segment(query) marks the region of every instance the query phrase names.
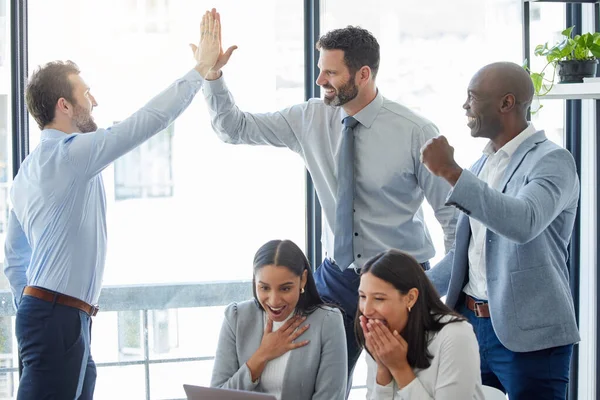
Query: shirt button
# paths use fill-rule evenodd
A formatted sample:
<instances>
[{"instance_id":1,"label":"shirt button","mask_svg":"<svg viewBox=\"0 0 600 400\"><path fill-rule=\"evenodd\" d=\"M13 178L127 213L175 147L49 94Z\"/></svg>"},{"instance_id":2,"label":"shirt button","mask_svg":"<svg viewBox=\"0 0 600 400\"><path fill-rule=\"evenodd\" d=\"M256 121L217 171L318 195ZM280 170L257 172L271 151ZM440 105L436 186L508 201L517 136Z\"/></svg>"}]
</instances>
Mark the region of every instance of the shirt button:
<instances>
[{"instance_id":1,"label":"shirt button","mask_svg":"<svg viewBox=\"0 0 600 400\"><path fill-rule=\"evenodd\" d=\"M359 236L359 235L356 231L354 234L355 236Z\"/></svg>"},{"instance_id":2,"label":"shirt button","mask_svg":"<svg viewBox=\"0 0 600 400\"><path fill-rule=\"evenodd\" d=\"M361 254L357 254L357 258L361 258Z\"/></svg>"}]
</instances>

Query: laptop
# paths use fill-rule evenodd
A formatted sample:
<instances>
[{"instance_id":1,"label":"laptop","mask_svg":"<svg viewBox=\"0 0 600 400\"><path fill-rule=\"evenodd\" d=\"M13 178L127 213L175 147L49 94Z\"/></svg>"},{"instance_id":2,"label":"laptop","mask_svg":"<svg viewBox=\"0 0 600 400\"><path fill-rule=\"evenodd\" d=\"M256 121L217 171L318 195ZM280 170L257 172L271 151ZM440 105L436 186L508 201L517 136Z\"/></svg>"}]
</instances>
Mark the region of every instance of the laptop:
<instances>
[{"instance_id":1,"label":"laptop","mask_svg":"<svg viewBox=\"0 0 600 400\"><path fill-rule=\"evenodd\" d=\"M235 390L203 387L184 384L183 386L188 400L277 400L274 396L263 393Z\"/></svg>"}]
</instances>

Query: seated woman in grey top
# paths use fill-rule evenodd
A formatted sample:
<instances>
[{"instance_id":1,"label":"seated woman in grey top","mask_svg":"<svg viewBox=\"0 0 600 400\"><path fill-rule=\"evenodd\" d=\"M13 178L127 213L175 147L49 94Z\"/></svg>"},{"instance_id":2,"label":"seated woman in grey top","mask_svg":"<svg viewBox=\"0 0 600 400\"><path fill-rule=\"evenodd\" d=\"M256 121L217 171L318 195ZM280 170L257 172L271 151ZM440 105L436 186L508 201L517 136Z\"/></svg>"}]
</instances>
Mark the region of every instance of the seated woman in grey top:
<instances>
[{"instance_id":1,"label":"seated woman in grey top","mask_svg":"<svg viewBox=\"0 0 600 400\"><path fill-rule=\"evenodd\" d=\"M360 344L367 349L367 396L368 400L399 399L439 400L474 399L483 399L480 374L480 361L478 345L472 326L463 318L444 305L419 264L413 257L396 250L390 250L373 257L362 269L359 290L359 309L355 329Z\"/></svg>"},{"instance_id":2,"label":"seated woman in grey top","mask_svg":"<svg viewBox=\"0 0 600 400\"><path fill-rule=\"evenodd\" d=\"M225 311L225 317L220 334L210 386L216 387L269 393L286 400L343 400L346 392L347 368L347 353L342 315L338 309L326 306L318 294L309 264L303 252L291 241L273 240L262 246L255 255L253 282L254 300L230 304Z\"/></svg>"}]
</instances>

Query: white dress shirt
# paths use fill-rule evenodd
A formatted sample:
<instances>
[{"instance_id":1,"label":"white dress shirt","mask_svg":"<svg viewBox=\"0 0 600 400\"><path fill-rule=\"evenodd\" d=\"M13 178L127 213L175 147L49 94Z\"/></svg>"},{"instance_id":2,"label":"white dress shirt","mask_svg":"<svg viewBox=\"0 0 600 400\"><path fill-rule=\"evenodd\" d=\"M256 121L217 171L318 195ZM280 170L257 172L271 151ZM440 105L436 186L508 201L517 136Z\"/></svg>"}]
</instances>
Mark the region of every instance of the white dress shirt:
<instances>
[{"instance_id":1,"label":"white dress shirt","mask_svg":"<svg viewBox=\"0 0 600 400\"><path fill-rule=\"evenodd\" d=\"M376 383L377 365L373 358L367 353L367 400L484 400L481 384L479 347L472 326L466 321L447 323L439 332L430 335L427 350L433 356L430 366L425 369L413 369L416 378L403 388L399 388L394 379L385 387ZM451 317L445 316L442 320L447 320Z\"/></svg>"},{"instance_id":2,"label":"white dress shirt","mask_svg":"<svg viewBox=\"0 0 600 400\"><path fill-rule=\"evenodd\" d=\"M353 237L354 268L361 268L368 259L393 247L405 251L421 262L426 262L436 254L425 222L421 204L426 197L444 230L446 250L450 249L454 241L458 210L444 204L451 187L444 179L432 175L420 161L420 148L430 139L439 135L438 129L433 123L404 107L385 98L378 92L376 98L353 117L360 123L354 128L355 158L355 185ZM342 120L346 115L341 107L328 106L320 99L313 99L276 112L266 113L250 113L239 111L222 78L205 82L203 90L208 106L213 128L224 142L235 144L268 145L289 148L301 157L310 173L323 210L323 233L322 240L325 256L336 259L333 251L337 185L337 164L342 136Z\"/></svg>"},{"instance_id":3,"label":"white dress shirt","mask_svg":"<svg viewBox=\"0 0 600 400\"><path fill-rule=\"evenodd\" d=\"M471 230L471 236L468 249L469 269L469 280L463 290L466 294L480 300L488 300L486 277L486 262L485 258L486 248L486 236L487 228L481 223L473 218L469 218ZM526 129L494 153L491 140L486 146L482 152L488 156L486 163L479 173L478 178L487 183L490 188L496 189L503 176L512 156L519 146L537 131L531 123Z\"/></svg>"},{"instance_id":4,"label":"white dress shirt","mask_svg":"<svg viewBox=\"0 0 600 400\"><path fill-rule=\"evenodd\" d=\"M289 350L279 357L268 362L263 371L260 378L262 386L266 392L274 396L279 400L282 400L281 397L286 369L290 354ZM274 321L272 331L275 332L296 313L292 312L284 321L278 322ZM266 326L267 319L266 312L264 319Z\"/></svg>"}]
</instances>

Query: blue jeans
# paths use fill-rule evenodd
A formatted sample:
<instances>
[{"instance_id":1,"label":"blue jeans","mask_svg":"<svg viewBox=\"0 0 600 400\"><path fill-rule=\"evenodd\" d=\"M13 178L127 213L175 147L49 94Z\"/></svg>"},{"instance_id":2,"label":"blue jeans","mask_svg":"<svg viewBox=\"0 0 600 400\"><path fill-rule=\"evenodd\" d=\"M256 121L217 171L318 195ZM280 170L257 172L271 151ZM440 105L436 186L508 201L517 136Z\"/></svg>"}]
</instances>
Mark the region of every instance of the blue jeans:
<instances>
[{"instance_id":1,"label":"blue jeans","mask_svg":"<svg viewBox=\"0 0 600 400\"><path fill-rule=\"evenodd\" d=\"M569 371L573 345L567 345L530 352L512 352L501 344L494 331L492 325L491 318L478 318L464 303L455 310L465 316L472 325L479 343L482 384L497 388L507 394L510 400L565 400L569 378Z\"/></svg>"},{"instance_id":2,"label":"blue jeans","mask_svg":"<svg viewBox=\"0 0 600 400\"><path fill-rule=\"evenodd\" d=\"M78 309L46 301L30 296L24 295L18 307L15 327L19 353L23 366L17 397L18 400L65 399L92 400L96 378L96 367L90 352L91 330L91 317Z\"/></svg>"},{"instance_id":3,"label":"blue jeans","mask_svg":"<svg viewBox=\"0 0 600 400\"><path fill-rule=\"evenodd\" d=\"M354 323L358 306L358 290L360 282L360 273L351 268L342 271L327 257L315 272L314 277L317 288L321 296L325 302L339 306L343 310L347 345L349 382L351 382L352 374L357 361L360 356L361 351L354 332ZM429 269L429 261L421 264L424 270Z\"/></svg>"}]
</instances>

